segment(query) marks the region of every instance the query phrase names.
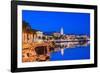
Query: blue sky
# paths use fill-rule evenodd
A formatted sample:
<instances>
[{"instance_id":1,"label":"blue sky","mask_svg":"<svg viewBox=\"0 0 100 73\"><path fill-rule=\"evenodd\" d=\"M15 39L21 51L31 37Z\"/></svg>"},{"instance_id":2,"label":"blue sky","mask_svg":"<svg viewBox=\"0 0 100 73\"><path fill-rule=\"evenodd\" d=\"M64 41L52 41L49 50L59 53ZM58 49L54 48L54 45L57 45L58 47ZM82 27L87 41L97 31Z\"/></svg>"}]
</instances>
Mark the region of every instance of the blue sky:
<instances>
[{"instance_id":1,"label":"blue sky","mask_svg":"<svg viewBox=\"0 0 100 73\"><path fill-rule=\"evenodd\" d=\"M50 32L54 31L56 32L60 32L60 28L63 27L64 29L64 34L83 34L90 35L90 14L86 13L76 13L72 12L74 13L70 12L56 12L40 11L35 11L23 10L22 13L22 19L30 24L28 25L31 25L32 29L36 29L44 32ZM62 60L70 60L85 59L90 59L90 46L86 46L88 47L76 47L73 49L65 49L65 52L63 56L61 55L60 51L53 53L51 53L50 59L51 61Z\"/></svg>"},{"instance_id":2,"label":"blue sky","mask_svg":"<svg viewBox=\"0 0 100 73\"><path fill-rule=\"evenodd\" d=\"M78 13L72 12L74 13L70 12L59 12L43 11L37 11L31 10L33 11L29 10L23 10L22 13L22 20L23 20L29 23L30 26L31 24L32 29L36 29L44 32L51 32L53 31L60 32L60 28L63 27L64 29L64 33L67 34L85 34L89 35L90 33L90 14L86 13Z\"/></svg>"}]
</instances>

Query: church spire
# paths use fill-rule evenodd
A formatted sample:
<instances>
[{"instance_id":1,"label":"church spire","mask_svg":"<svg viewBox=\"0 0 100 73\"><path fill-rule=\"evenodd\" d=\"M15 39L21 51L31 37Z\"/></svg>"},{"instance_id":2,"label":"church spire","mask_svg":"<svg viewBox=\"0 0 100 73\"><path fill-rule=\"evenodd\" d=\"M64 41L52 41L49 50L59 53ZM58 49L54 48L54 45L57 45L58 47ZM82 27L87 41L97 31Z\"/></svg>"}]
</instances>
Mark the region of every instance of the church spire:
<instances>
[{"instance_id":1,"label":"church spire","mask_svg":"<svg viewBox=\"0 0 100 73\"><path fill-rule=\"evenodd\" d=\"M63 28L62 26L60 32L62 36L64 33Z\"/></svg>"}]
</instances>

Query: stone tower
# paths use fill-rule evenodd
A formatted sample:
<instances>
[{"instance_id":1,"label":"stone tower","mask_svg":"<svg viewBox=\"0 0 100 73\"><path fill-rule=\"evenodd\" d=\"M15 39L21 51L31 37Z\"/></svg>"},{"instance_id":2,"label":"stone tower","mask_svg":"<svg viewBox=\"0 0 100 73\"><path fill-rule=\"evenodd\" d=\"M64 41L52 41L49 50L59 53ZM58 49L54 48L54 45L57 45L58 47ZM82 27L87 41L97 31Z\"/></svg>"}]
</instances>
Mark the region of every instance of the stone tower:
<instances>
[{"instance_id":1,"label":"stone tower","mask_svg":"<svg viewBox=\"0 0 100 73\"><path fill-rule=\"evenodd\" d=\"M60 32L62 36L64 33L63 28L62 26Z\"/></svg>"}]
</instances>

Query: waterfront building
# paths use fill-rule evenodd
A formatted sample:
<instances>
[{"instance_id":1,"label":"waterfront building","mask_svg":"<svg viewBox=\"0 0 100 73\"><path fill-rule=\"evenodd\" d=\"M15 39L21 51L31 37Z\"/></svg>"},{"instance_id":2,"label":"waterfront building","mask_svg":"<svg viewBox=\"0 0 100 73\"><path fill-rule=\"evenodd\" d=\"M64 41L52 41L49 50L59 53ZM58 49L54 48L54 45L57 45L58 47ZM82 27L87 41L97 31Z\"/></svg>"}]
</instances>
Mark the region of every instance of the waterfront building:
<instances>
[{"instance_id":1,"label":"waterfront building","mask_svg":"<svg viewBox=\"0 0 100 73\"><path fill-rule=\"evenodd\" d=\"M31 29L31 26L27 25L29 24L23 21L22 30L22 39L23 43L32 43L34 38L35 40L36 38L36 30Z\"/></svg>"},{"instance_id":2,"label":"waterfront building","mask_svg":"<svg viewBox=\"0 0 100 73\"><path fill-rule=\"evenodd\" d=\"M53 35L55 37L60 37L62 35L58 32L54 32Z\"/></svg>"},{"instance_id":3,"label":"waterfront building","mask_svg":"<svg viewBox=\"0 0 100 73\"><path fill-rule=\"evenodd\" d=\"M37 31L36 34L38 39L41 39L43 36L43 32L39 31Z\"/></svg>"}]
</instances>

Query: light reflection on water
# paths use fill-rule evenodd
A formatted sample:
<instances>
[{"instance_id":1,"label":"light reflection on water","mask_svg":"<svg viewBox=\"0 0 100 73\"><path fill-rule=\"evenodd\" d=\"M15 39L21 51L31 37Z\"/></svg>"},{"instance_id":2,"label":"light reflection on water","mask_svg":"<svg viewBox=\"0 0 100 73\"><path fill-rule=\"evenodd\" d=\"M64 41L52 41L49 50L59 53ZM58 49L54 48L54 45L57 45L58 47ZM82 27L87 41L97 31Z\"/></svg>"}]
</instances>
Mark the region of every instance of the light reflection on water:
<instances>
[{"instance_id":1,"label":"light reflection on water","mask_svg":"<svg viewBox=\"0 0 100 73\"><path fill-rule=\"evenodd\" d=\"M64 48L64 54L62 56L61 51L62 50L55 51L51 53L50 57L50 61L63 60L73 60L86 59L90 59L90 45L86 45L88 46L82 46L70 48Z\"/></svg>"}]
</instances>

